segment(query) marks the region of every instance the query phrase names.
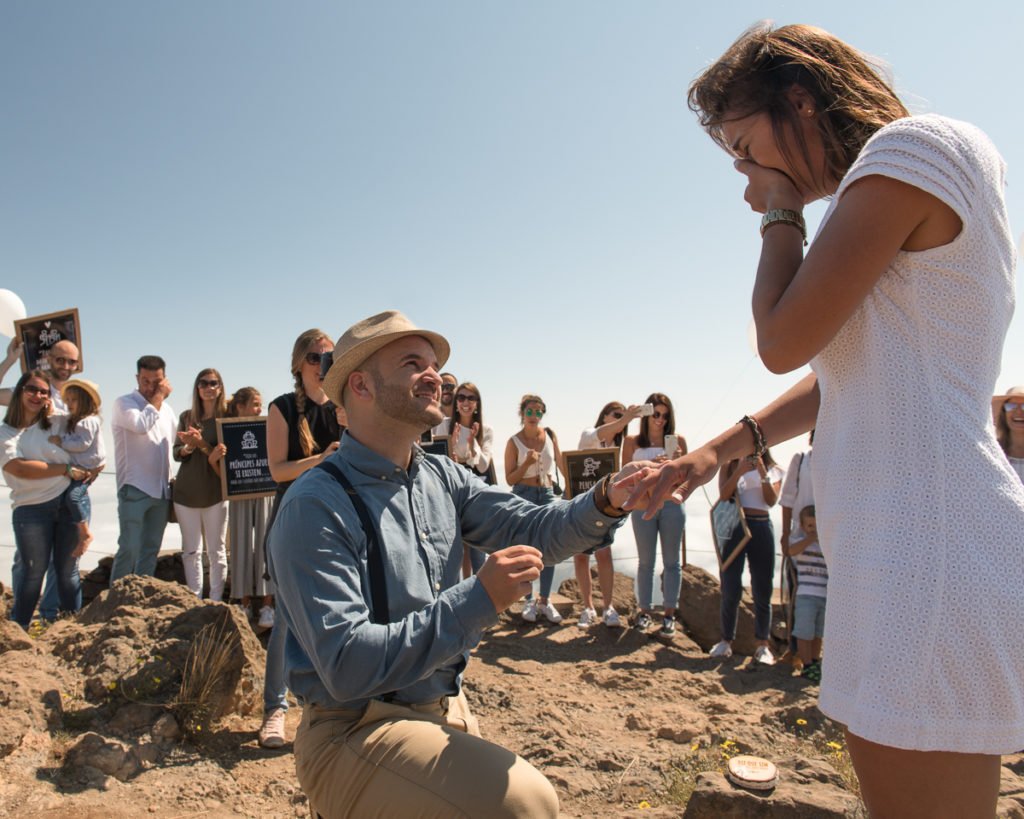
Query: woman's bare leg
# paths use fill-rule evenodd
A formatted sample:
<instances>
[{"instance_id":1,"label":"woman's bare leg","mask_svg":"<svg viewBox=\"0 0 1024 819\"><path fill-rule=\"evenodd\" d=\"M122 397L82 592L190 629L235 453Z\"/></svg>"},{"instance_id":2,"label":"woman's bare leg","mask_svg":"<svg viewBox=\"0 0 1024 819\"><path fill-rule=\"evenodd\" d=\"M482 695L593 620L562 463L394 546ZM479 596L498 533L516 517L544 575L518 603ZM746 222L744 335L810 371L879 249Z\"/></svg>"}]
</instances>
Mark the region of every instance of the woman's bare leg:
<instances>
[{"instance_id":1,"label":"woman's bare leg","mask_svg":"<svg viewBox=\"0 0 1024 819\"><path fill-rule=\"evenodd\" d=\"M959 819L991 819L995 816L1000 780L1000 757L995 755L940 752L908 751L878 744L856 736L846 731L847 744L860 784L862 797L872 819L906 819L944 817Z\"/></svg>"}]
</instances>

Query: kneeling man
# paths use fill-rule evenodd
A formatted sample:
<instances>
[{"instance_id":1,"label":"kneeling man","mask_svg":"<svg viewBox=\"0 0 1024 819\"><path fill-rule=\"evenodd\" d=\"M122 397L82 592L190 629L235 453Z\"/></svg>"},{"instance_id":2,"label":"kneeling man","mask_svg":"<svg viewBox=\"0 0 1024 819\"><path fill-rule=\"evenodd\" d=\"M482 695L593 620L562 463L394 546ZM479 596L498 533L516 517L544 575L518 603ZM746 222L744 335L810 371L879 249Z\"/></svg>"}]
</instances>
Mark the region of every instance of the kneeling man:
<instances>
[{"instance_id":1,"label":"kneeling man","mask_svg":"<svg viewBox=\"0 0 1024 819\"><path fill-rule=\"evenodd\" d=\"M554 789L541 773L511 751L482 739L460 687L469 652L500 613L527 592L545 563L557 563L578 552L607 545L626 514L619 506L627 495L602 480L593 490L568 502L541 507L484 484L449 459L425 454L416 443L423 432L441 421L439 370L449 356L449 343L438 334L418 329L398 311L387 311L355 324L340 339L323 386L329 398L346 409L349 425L338 450L297 480L283 500L269 538L269 562L277 586L279 615L288 630L286 654L288 686L305 707L294 748L298 778L315 812L322 816L555 817L559 811ZM461 579L463 541L490 555L477 576Z\"/></svg>"}]
</instances>

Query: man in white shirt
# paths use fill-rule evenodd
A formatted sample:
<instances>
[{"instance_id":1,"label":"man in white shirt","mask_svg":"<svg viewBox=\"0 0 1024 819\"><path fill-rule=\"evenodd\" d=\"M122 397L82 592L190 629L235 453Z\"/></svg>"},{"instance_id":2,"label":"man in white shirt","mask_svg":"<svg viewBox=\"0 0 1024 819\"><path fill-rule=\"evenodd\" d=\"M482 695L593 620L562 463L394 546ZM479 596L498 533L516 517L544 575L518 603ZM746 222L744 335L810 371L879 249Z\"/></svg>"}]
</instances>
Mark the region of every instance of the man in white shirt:
<instances>
[{"instance_id":1,"label":"man in white shirt","mask_svg":"<svg viewBox=\"0 0 1024 819\"><path fill-rule=\"evenodd\" d=\"M173 389L165 377L165 361L158 356L142 356L137 363L137 390L118 398L114 404L111 423L114 441L120 535L111 573L111 582L130 574L153 575L170 509L170 483L172 464L172 447L176 437L177 416L166 400Z\"/></svg>"},{"instance_id":2,"label":"man in white shirt","mask_svg":"<svg viewBox=\"0 0 1024 819\"><path fill-rule=\"evenodd\" d=\"M79 350L73 342L65 339L60 341L51 348L48 355L51 390L50 402L55 414L63 414L68 412L61 393L65 383L79 371ZM52 561L46 575L45 586L39 602L39 613L44 620L53 621L57 618L59 603L55 571ZM20 360L22 351L20 339L16 336L9 344L6 357L0 363L0 382L15 363ZM16 597L24 574L24 569L19 552L15 551L11 571L12 590ZM4 387L0 392L0 406L10 405L13 390ZM81 608L80 587L77 608Z\"/></svg>"}]
</instances>

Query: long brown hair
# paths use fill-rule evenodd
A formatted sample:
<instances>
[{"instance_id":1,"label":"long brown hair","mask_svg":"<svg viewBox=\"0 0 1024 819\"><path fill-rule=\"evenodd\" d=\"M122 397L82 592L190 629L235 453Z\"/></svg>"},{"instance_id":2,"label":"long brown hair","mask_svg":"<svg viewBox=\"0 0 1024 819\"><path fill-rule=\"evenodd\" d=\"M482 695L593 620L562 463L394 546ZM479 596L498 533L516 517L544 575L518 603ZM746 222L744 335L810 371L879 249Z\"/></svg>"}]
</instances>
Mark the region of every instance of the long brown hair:
<instances>
[{"instance_id":1,"label":"long brown hair","mask_svg":"<svg viewBox=\"0 0 1024 819\"><path fill-rule=\"evenodd\" d=\"M775 140L786 162L794 168L794 152L788 136L794 135L798 149L809 168L812 162L795 109L787 96L794 85L802 87L813 98L825 155L824 179L841 180L869 138L883 126L910 114L871 59L828 32L810 25L791 25L775 28L768 22L760 22L743 33L718 60L693 81L688 91L688 105L698 116L700 124L717 144L730 151L722 129L725 123L764 111L769 115Z\"/></svg>"},{"instance_id":2,"label":"long brown hair","mask_svg":"<svg viewBox=\"0 0 1024 819\"><path fill-rule=\"evenodd\" d=\"M77 409L73 412L69 412L66 424L66 428L69 433L73 433L76 429L79 422L89 416L98 413L98 406L89 391L74 383L70 383L64 387L64 399L67 403L67 392L74 391L78 401Z\"/></svg>"},{"instance_id":3,"label":"long brown hair","mask_svg":"<svg viewBox=\"0 0 1024 819\"><path fill-rule=\"evenodd\" d=\"M666 394L658 393L653 393L647 397L645 403L652 404L656 406L660 404L665 405L668 409L668 417L663 431L665 435L672 434L675 432L675 426L674 409L671 401ZM650 416L641 417L640 430L637 437L637 444L638 448L645 448L651 446L649 434L649 422Z\"/></svg>"},{"instance_id":4,"label":"long brown hair","mask_svg":"<svg viewBox=\"0 0 1024 819\"><path fill-rule=\"evenodd\" d=\"M262 397L259 391L253 387L242 387L235 391L231 398L227 403L226 416L231 417L239 417L240 407L244 405L249 404L257 397Z\"/></svg>"},{"instance_id":5,"label":"long brown hair","mask_svg":"<svg viewBox=\"0 0 1024 819\"><path fill-rule=\"evenodd\" d=\"M34 369L26 372L19 378L13 390L12 396L3 420L4 423L19 429L30 425L22 406L22 397L26 383L33 378L37 378L45 382L49 388L53 386L49 375L46 371ZM43 430L50 430L50 415L52 411L52 404L47 401L36 420Z\"/></svg>"},{"instance_id":6,"label":"long brown hair","mask_svg":"<svg viewBox=\"0 0 1024 819\"><path fill-rule=\"evenodd\" d=\"M191 410L189 411L188 424L192 426L199 425L203 420L203 405L200 393L199 381L210 375L214 375L220 384L220 393L214 404L213 418L220 418L226 415L226 405L224 381L219 372L214 368L205 368L199 372L194 381Z\"/></svg>"},{"instance_id":7,"label":"long brown hair","mask_svg":"<svg viewBox=\"0 0 1024 819\"><path fill-rule=\"evenodd\" d=\"M603 426L605 422L604 419L607 414L615 410L625 411L625 407L621 402L613 401L606 404L601 410L595 423L595 428ZM625 434L626 426L614 436L613 442L616 446L620 446Z\"/></svg>"},{"instance_id":8,"label":"long brown hair","mask_svg":"<svg viewBox=\"0 0 1024 819\"><path fill-rule=\"evenodd\" d=\"M305 409L307 398L301 375L303 363L306 355L317 342L324 339L334 344L331 338L326 332L316 328L312 328L300 334L293 345L291 360L291 372L293 376L298 420L297 425L299 441L304 457L308 457L319 451L319 447L314 438L305 415Z\"/></svg>"},{"instance_id":9,"label":"long brown hair","mask_svg":"<svg viewBox=\"0 0 1024 819\"><path fill-rule=\"evenodd\" d=\"M479 389L471 382L464 382L457 385L453 401L455 408L453 412L452 418L458 421L458 401L457 397L460 391L464 389L474 394L477 398L474 410L472 414L471 423L478 423L479 427L476 438L478 442L482 444L483 440L483 431L482 398ZM451 425L454 427L454 420Z\"/></svg>"}]
</instances>

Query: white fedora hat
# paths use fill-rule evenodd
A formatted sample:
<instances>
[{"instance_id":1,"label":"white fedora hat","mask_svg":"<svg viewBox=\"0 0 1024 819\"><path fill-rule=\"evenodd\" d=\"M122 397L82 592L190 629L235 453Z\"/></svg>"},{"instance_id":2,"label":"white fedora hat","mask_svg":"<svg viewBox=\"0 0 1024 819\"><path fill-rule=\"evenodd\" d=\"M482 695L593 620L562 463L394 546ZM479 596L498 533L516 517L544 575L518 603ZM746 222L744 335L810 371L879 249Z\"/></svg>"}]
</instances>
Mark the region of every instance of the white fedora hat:
<instances>
[{"instance_id":1,"label":"white fedora hat","mask_svg":"<svg viewBox=\"0 0 1024 819\"><path fill-rule=\"evenodd\" d=\"M341 407L342 392L349 375L378 350L397 339L408 336L421 336L431 343L440 366L444 365L450 355L450 345L444 337L436 333L418 328L404 315L396 310L388 310L367 318L351 326L338 341L333 352L333 362L324 379L323 388L329 399Z\"/></svg>"}]
</instances>

